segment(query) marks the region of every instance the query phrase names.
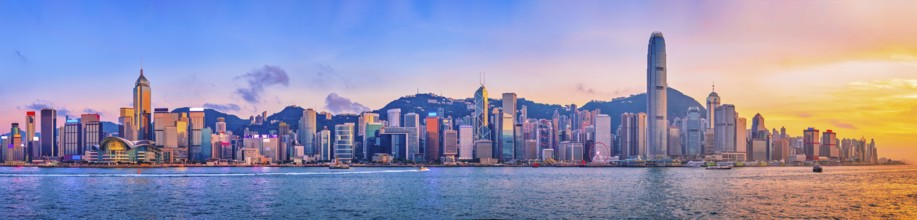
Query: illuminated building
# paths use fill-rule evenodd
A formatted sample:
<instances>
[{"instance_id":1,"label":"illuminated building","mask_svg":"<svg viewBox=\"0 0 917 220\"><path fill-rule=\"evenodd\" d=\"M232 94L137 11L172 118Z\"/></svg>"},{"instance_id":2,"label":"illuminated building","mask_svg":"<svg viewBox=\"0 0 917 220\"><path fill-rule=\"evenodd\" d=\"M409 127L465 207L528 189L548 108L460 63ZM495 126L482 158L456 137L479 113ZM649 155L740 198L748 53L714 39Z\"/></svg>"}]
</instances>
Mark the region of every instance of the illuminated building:
<instances>
[{"instance_id":1,"label":"illuminated building","mask_svg":"<svg viewBox=\"0 0 917 220\"><path fill-rule=\"evenodd\" d=\"M151 140L152 131L150 118L151 112L151 90L149 81L144 77L142 65L141 68L140 73L133 90L133 101L135 130L137 131L137 140Z\"/></svg>"},{"instance_id":2,"label":"illuminated building","mask_svg":"<svg viewBox=\"0 0 917 220\"><path fill-rule=\"evenodd\" d=\"M354 158L353 156L354 128L354 123L346 123L344 124L335 125L334 152L334 158L336 162L345 163L351 163Z\"/></svg>"},{"instance_id":3,"label":"illuminated building","mask_svg":"<svg viewBox=\"0 0 917 220\"><path fill-rule=\"evenodd\" d=\"M432 113L433 114L425 119L425 129L426 133L425 144L425 162L430 163L434 163L439 160L441 149L441 141L440 132L441 128L440 124L441 122L439 117Z\"/></svg>"},{"instance_id":4,"label":"illuminated building","mask_svg":"<svg viewBox=\"0 0 917 220\"><path fill-rule=\"evenodd\" d=\"M135 126L134 117L134 108L124 107L120 109L119 124L119 136L125 139L133 141L137 139L137 131Z\"/></svg>"},{"instance_id":5,"label":"illuminated building","mask_svg":"<svg viewBox=\"0 0 917 220\"><path fill-rule=\"evenodd\" d=\"M818 130L811 127L802 131L804 132L803 139L803 147L807 162L808 161L813 161L818 160L818 153L816 149L819 147L819 140L820 142L819 134L819 130Z\"/></svg>"}]
</instances>

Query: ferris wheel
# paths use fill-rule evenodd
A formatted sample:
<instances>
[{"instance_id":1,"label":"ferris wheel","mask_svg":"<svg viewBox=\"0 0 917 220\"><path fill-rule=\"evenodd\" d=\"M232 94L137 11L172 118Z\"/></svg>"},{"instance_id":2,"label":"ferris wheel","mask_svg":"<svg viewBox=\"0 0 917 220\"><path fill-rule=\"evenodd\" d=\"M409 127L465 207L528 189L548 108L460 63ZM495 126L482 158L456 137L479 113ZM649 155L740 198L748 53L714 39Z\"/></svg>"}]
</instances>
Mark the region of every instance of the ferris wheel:
<instances>
[{"instance_id":1,"label":"ferris wheel","mask_svg":"<svg viewBox=\"0 0 917 220\"><path fill-rule=\"evenodd\" d=\"M595 148L595 153L592 159L592 163L596 164L600 164L604 165L608 163L610 156L603 154L602 153L600 149L610 149L605 143L601 142L595 142L596 147Z\"/></svg>"}]
</instances>

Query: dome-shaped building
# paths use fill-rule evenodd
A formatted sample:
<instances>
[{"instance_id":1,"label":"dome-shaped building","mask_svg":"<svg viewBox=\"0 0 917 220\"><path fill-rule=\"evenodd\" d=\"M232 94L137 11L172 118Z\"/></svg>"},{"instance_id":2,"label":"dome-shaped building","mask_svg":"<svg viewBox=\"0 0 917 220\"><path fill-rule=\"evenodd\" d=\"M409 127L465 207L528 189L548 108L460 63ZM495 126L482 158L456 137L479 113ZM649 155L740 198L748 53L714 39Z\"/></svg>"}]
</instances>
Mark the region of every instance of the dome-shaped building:
<instances>
[{"instance_id":1,"label":"dome-shaped building","mask_svg":"<svg viewBox=\"0 0 917 220\"><path fill-rule=\"evenodd\" d=\"M156 163L161 162L161 154L160 149L155 147L153 141L147 140L132 141L119 137L112 137L105 137L96 148L91 151L95 151L86 159L92 163Z\"/></svg>"}]
</instances>

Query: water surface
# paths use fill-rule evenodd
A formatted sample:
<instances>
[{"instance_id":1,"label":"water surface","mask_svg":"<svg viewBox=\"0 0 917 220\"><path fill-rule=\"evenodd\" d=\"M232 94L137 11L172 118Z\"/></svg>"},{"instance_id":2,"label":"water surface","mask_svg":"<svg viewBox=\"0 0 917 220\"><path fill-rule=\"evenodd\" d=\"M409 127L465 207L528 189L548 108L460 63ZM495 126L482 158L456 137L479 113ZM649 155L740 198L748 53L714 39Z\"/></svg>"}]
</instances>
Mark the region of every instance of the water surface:
<instances>
[{"instance_id":1,"label":"water surface","mask_svg":"<svg viewBox=\"0 0 917 220\"><path fill-rule=\"evenodd\" d=\"M326 168L273 168L267 167L207 168L149 168L138 175L134 169L0 167L0 219L95 218L193 218L197 219L254 218L304 218L323 219L384 218L404 219L471 218L567 218L571 219L600 218L881 218L917 219L917 166L873 166L868 167L825 167L825 173L812 173L809 167L744 168L729 170L709 170L691 168L436 168L423 172L408 168L353 168L349 170L330 170Z\"/></svg>"}]
</instances>

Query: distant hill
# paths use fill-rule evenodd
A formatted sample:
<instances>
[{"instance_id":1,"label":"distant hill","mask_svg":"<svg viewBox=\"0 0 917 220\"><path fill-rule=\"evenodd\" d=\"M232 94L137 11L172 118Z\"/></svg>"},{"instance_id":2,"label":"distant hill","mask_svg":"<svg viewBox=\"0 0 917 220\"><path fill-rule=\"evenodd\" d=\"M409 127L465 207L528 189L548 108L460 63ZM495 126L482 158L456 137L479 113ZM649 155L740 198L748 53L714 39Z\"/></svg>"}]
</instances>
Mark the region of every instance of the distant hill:
<instances>
[{"instance_id":1,"label":"distant hill","mask_svg":"<svg viewBox=\"0 0 917 220\"><path fill-rule=\"evenodd\" d=\"M227 124L227 130L233 131L235 135L236 134L241 134L244 129L243 126L250 122L246 119L242 119L237 116L220 112L212 109L204 109L205 119L205 127L209 127L213 129L218 118L222 116ZM188 113L190 108L186 107L182 107L171 110L172 113Z\"/></svg>"},{"instance_id":2,"label":"distant hill","mask_svg":"<svg viewBox=\"0 0 917 220\"><path fill-rule=\"evenodd\" d=\"M459 118L472 114L473 110L468 108L473 102L472 98L458 99L444 97L433 94L416 94L399 98L390 102L380 109L372 111L379 114L381 120L388 120L387 110L397 108L401 109L402 115L413 112L419 114L422 118L431 112L438 112L442 107L443 117ZM217 117L225 117L227 124L227 129L232 131L236 134L242 134L245 128L264 134L277 130L278 122L285 122L290 125L291 130L299 130L299 120L302 116L304 108L297 106L288 106L279 112L270 114L263 125L256 125L250 124L249 120L210 109L205 109L205 124L212 129ZM646 94L642 93L624 97L616 98L610 101L591 101L577 109L582 110L591 110L600 109L603 114L609 114L612 118L612 125L615 129L620 122L620 115L625 112L646 112ZM688 107L693 106L697 107L703 111L707 111L699 102L675 89L668 87L668 116L670 120L676 117L684 119ZM555 110L564 115L570 114L568 107L563 105L538 103L524 98L518 98L517 105L520 110L522 106L527 106L528 118L544 119L551 118ZM333 131L333 125L351 122L357 123L358 115L347 114L349 115L334 115L330 121L320 114L317 120L318 131L325 127ZM502 101L497 99L489 99L490 106L502 106ZM188 107L174 109L172 113L188 112ZM118 126L114 126L115 132Z\"/></svg>"},{"instance_id":3,"label":"distant hill","mask_svg":"<svg viewBox=\"0 0 917 220\"><path fill-rule=\"evenodd\" d=\"M616 98L611 101L591 101L584 105L578 109L601 109L602 114L607 114L612 117L612 125L615 130L620 122L620 115L626 112L635 113L642 112L646 112L647 99L646 93L642 93L626 97ZM688 107L694 106L699 108L702 112L706 112L705 107L692 98L670 87L667 91L667 116L670 121L676 117L685 119ZM706 117L706 114L701 114L702 119Z\"/></svg>"}]
</instances>

